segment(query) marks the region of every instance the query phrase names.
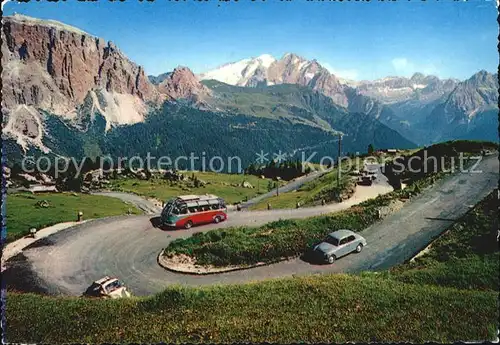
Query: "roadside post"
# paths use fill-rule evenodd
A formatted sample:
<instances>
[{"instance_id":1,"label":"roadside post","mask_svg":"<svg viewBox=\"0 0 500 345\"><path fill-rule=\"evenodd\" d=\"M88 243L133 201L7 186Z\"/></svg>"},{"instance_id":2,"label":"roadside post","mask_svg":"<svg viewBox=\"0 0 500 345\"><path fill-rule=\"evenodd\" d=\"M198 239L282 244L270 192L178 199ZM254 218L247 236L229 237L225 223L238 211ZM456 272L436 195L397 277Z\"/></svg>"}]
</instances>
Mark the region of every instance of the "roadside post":
<instances>
[{"instance_id":1,"label":"roadside post","mask_svg":"<svg viewBox=\"0 0 500 345\"><path fill-rule=\"evenodd\" d=\"M36 228L32 228L31 227L30 232L31 237L35 238L36 236L37 229Z\"/></svg>"},{"instance_id":2,"label":"roadside post","mask_svg":"<svg viewBox=\"0 0 500 345\"><path fill-rule=\"evenodd\" d=\"M271 210L271 205L269 202L267 205L267 210Z\"/></svg>"},{"instance_id":3,"label":"roadside post","mask_svg":"<svg viewBox=\"0 0 500 345\"><path fill-rule=\"evenodd\" d=\"M80 211L78 213L78 219L77 217L78 222L81 222L83 219L83 213L84 212Z\"/></svg>"},{"instance_id":4,"label":"roadside post","mask_svg":"<svg viewBox=\"0 0 500 345\"><path fill-rule=\"evenodd\" d=\"M340 188L341 172L341 148L342 134L339 133L338 136L338 153L337 172L337 187Z\"/></svg>"}]
</instances>

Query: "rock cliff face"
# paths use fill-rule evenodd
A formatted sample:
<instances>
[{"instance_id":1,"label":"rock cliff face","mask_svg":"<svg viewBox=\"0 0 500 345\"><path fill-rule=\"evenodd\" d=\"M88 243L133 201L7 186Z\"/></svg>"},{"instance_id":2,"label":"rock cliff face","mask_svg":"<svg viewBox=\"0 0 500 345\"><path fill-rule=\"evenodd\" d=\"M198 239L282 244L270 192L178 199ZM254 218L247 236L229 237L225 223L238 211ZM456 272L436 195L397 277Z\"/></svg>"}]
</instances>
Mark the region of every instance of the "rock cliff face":
<instances>
[{"instance_id":1,"label":"rock cliff face","mask_svg":"<svg viewBox=\"0 0 500 345\"><path fill-rule=\"evenodd\" d=\"M345 92L345 86L341 84L337 78L315 60L310 61L291 53L287 53L282 58L271 65L268 70L268 83L272 85L275 84L297 84L309 87L333 99L336 104L346 107L350 104Z\"/></svg>"},{"instance_id":2,"label":"rock cliff face","mask_svg":"<svg viewBox=\"0 0 500 345\"><path fill-rule=\"evenodd\" d=\"M473 117L480 112L489 109L497 107L498 103L498 76L483 70L474 75L466 81L459 83L455 90L450 95L445 104L445 109L447 113L459 113L461 116L457 121Z\"/></svg>"},{"instance_id":3,"label":"rock cliff face","mask_svg":"<svg viewBox=\"0 0 500 345\"><path fill-rule=\"evenodd\" d=\"M172 99L187 99L197 103L203 102L211 93L209 89L200 83L191 70L185 67L179 67L174 69L172 73L166 74L164 78L158 85L158 90Z\"/></svg>"},{"instance_id":4,"label":"rock cliff face","mask_svg":"<svg viewBox=\"0 0 500 345\"><path fill-rule=\"evenodd\" d=\"M425 120L421 125L432 130L433 136L430 138L434 141L453 138L479 139L483 138L494 141L498 141L498 75L489 73L483 70L475 74L470 78L458 84L454 90L449 95L444 103L439 104Z\"/></svg>"},{"instance_id":5,"label":"rock cliff face","mask_svg":"<svg viewBox=\"0 0 500 345\"><path fill-rule=\"evenodd\" d=\"M132 62L111 42L90 35L78 29L53 21L44 21L19 15L3 18L2 40L3 96L2 109L6 134L13 136L24 148L30 143L40 147L43 128L39 128L44 119L39 110L45 110L77 123L81 114L79 107L84 103L92 116L96 111L105 117L108 129L114 125L135 123L143 120L148 110L146 103L157 104L162 100L160 94L147 78L143 69Z\"/></svg>"}]
</instances>

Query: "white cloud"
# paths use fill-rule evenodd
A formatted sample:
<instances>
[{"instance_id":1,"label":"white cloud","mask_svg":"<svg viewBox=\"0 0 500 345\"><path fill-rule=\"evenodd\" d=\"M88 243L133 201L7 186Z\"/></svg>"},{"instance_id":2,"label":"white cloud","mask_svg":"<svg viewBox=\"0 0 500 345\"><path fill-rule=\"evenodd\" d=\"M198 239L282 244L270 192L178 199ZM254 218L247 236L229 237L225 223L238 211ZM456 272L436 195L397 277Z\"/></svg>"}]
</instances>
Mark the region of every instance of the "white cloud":
<instances>
[{"instance_id":1,"label":"white cloud","mask_svg":"<svg viewBox=\"0 0 500 345\"><path fill-rule=\"evenodd\" d=\"M354 69L350 69L340 70L334 69L330 64L326 63L319 63L324 67L328 70L328 71L336 76L344 79L357 80L359 74L358 70Z\"/></svg>"},{"instance_id":2,"label":"white cloud","mask_svg":"<svg viewBox=\"0 0 500 345\"><path fill-rule=\"evenodd\" d=\"M394 69L398 72L406 73L410 70L414 70L414 65L406 58L394 58L391 62Z\"/></svg>"},{"instance_id":3,"label":"white cloud","mask_svg":"<svg viewBox=\"0 0 500 345\"><path fill-rule=\"evenodd\" d=\"M430 63L424 64L417 64L404 57L399 57L391 60L391 63L394 70L398 75L406 76L410 76L417 72L422 73L426 75L434 75L438 76L439 72L438 68L434 64Z\"/></svg>"},{"instance_id":4,"label":"white cloud","mask_svg":"<svg viewBox=\"0 0 500 345\"><path fill-rule=\"evenodd\" d=\"M426 75L432 75L439 76L439 72L437 68L432 64L430 64L426 66L422 69L422 73Z\"/></svg>"}]
</instances>

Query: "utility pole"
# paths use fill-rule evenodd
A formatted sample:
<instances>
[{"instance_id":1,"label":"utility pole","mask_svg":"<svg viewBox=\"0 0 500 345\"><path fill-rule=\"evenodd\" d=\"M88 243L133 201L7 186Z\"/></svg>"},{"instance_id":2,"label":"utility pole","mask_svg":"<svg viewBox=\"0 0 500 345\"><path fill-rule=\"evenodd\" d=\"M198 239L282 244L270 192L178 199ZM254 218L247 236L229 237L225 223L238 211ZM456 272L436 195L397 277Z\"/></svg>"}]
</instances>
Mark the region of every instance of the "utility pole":
<instances>
[{"instance_id":1,"label":"utility pole","mask_svg":"<svg viewBox=\"0 0 500 345\"><path fill-rule=\"evenodd\" d=\"M339 133L338 136L338 158L337 171L337 187L340 188L341 170L340 164L341 160L340 155L341 157L341 146L342 134Z\"/></svg>"}]
</instances>

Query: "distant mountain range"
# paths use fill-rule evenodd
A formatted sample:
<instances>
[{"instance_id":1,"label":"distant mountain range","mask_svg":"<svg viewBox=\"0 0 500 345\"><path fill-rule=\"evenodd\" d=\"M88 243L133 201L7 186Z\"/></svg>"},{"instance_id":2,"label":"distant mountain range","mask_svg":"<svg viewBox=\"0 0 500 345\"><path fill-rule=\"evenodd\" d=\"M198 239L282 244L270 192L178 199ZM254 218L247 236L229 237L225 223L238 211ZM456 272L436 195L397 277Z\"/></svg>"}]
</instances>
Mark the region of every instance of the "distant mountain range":
<instances>
[{"instance_id":1,"label":"distant mountain range","mask_svg":"<svg viewBox=\"0 0 500 345\"><path fill-rule=\"evenodd\" d=\"M388 126L417 143L423 145L433 142L457 138L487 139L498 141L498 128L489 126L497 120L494 112L498 112L498 75L480 71L466 81L451 79L442 80L435 76L416 73L410 78L400 77L389 77L373 81L354 81L337 78L315 60L307 60L292 53L288 53L278 60L268 54L227 64L198 76L202 80L213 79L233 85L252 87L281 84L296 84L306 86L318 91L329 97L337 104L355 112L362 112L373 116ZM490 130L481 131L483 127Z\"/></svg>"},{"instance_id":2,"label":"distant mountain range","mask_svg":"<svg viewBox=\"0 0 500 345\"><path fill-rule=\"evenodd\" d=\"M247 165L255 159L255 152L282 150L293 154L305 148L332 155L334 151L333 134L344 132L344 152L365 152L368 144L373 143L377 148L409 147L453 136L492 139L492 114L498 110L496 98L497 76L483 71L464 82L417 74L410 78L391 78L370 82L353 82L339 79L314 60L306 60L294 54L287 54L278 60L267 54L229 64L197 76L188 67L181 67L157 76L146 76L144 69L128 59L114 44L62 23L15 15L3 18L2 40L3 92L2 112L4 116L2 137L6 140L11 156L19 158L28 153L70 156L144 154L151 152L158 154L187 155L191 152L207 151L215 155L239 155ZM435 131L426 134L426 126Z\"/></svg>"}]
</instances>

